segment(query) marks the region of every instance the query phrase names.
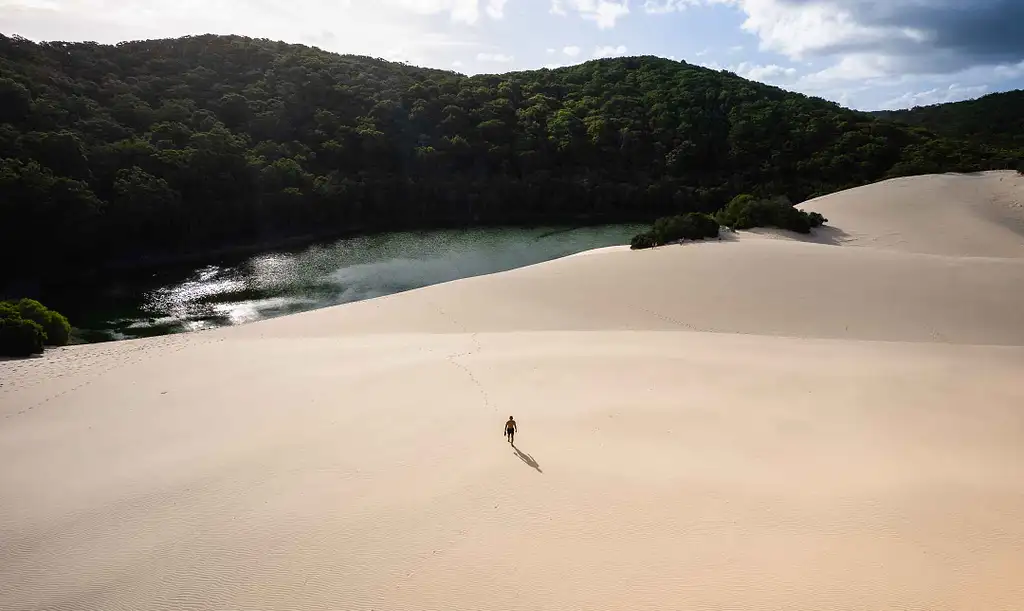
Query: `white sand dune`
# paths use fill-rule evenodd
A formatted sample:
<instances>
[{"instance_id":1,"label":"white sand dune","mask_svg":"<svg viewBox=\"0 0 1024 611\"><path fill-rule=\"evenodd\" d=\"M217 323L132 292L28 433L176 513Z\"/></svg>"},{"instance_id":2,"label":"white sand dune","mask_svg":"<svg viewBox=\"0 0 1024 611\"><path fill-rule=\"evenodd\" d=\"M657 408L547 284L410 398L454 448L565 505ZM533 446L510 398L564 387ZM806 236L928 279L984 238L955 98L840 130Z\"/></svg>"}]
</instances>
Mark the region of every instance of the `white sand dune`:
<instances>
[{"instance_id":1,"label":"white sand dune","mask_svg":"<svg viewBox=\"0 0 1024 611\"><path fill-rule=\"evenodd\" d=\"M937 254L959 257L1024 257L1024 182L1014 172L990 172L982 174L911 177L887 181L822 197L803 204L801 208L820 212L830 220L831 229L820 233L837 243L882 248L906 252Z\"/></svg>"},{"instance_id":2,"label":"white sand dune","mask_svg":"<svg viewBox=\"0 0 1024 611\"><path fill-rule=\"evenodd\" d=\"M1024 610L1024 261L1020 231L1023 178L1000 171L974 176L931 176L889 181L806 203L829 216L831 226L802 241L743 234L737 239L635 252L613 249L338 307L218 331L63 349L35 359L0 363L0 609L564 610L569 609ZM500 436L509 413L521 423L515 452Z\"/></svg>"}]
</instances>

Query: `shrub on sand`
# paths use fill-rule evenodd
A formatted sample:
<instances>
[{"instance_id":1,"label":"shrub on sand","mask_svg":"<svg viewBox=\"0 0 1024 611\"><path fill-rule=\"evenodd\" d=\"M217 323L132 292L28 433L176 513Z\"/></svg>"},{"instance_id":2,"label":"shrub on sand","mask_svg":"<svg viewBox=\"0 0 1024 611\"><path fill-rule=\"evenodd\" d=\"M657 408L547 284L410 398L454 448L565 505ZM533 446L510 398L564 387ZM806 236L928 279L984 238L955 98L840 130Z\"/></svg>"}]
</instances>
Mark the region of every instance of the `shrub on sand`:
<instances>
[{"instance_id":1,"label":"shrub on sand","mask_svg":"<svg viewBox=\"0 0 1024 611\"><path fill-rule=\"evenodd\" d=\"M0 302L0 322L3 326L0 332L0 353L9 356L23 356L43 352L43 345L64 346L70 341L71 327L66 317L57 312L47 308L37 301L30 299L22 299L16 302Z\"/></svg>"},{"instance_id":2,"label":"shrub on sand","mask_svg":"<svg viewBox=\"0 0 1024 611\"><path fill-rule=\"evenodd\" d=\"M771 200L757 199L750 195L744 194L736 197L724 208L717 213L716 218L719 223L736 229L747 229L757 227L775 227L805 234L810 233L811 229L826 223L827 219L817 212L809 213L795 208L788 200L781 198Z\"/></svg>"},{"instance_id":3,"label":"shrub on sand","mask_svg":"<svg viewBox=\"0 0 1024 611\"><path fill-rule=\"evenodd\" d=\"M67 345L70 337L71 327L66 317L55 311L49 309L36 300L24 298L13 304L23 319L34 321L42 327L46 336L45 341L46 345L57 346Z\"/></svg>"},{"instance_id":4,"label":"shrub on sand","mask_svg":"<svg viewBox=\"0 0 1024 611\"><path fill-rule=\"evenodd\" d=\"M631 249L649 248L685 239L696 240L712 237L717 237L719 233L719 224L709 215L697 213L689 213L682 215L661 218L656 221L651 231L636 235L631 242Z\"/></svg>"},{"instance_id":5,"label":"shrub on sand","mask_svg":"<svg viewBox=\"0 0 1024 611\"><path fill-rule=\"evenodd\" d=\"M18 317L11 317L7 318L0 318L0 355L22 357L43 352L43 344L45 335L42 327L35 322Z\"/></svg>"}]
</instances>

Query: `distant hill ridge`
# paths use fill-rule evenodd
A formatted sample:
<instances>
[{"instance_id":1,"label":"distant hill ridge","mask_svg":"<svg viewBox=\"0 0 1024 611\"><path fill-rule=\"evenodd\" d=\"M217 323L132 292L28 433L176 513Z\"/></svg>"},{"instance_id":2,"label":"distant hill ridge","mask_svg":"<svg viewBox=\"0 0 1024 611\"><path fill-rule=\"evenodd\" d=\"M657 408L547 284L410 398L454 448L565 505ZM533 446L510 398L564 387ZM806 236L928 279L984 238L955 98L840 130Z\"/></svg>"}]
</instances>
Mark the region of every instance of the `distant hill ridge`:
<instances>
[{"instance_id":1,"label":"distant hill ridge","mask_svg":"<svg viewBox=\"0 0 1024 611\"><path fill-rule=\"evenodd\" d=\"M1015 90L1007 92L995 93L972 100L916 107L912 109L891 111L877 111L870 113L874 116L924 128L942 136L984 142L997 146L1019 150L1024 148L1024 90Z\"/></svg>"}]
</instances>

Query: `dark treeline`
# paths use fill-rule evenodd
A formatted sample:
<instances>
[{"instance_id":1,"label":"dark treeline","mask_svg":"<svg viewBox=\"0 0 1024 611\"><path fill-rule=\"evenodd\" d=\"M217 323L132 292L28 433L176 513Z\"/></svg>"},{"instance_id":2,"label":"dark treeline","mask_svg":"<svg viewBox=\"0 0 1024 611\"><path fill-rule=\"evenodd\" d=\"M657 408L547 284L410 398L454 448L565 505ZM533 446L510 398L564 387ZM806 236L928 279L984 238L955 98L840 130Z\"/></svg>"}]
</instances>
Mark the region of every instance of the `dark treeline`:
<instances>
[{"instance_id":1,"label":"dark treeline","mask_svg":"<svg viewBox=\"0 0 1024 611\"><path fill-rule=\"evenodd\" d=\"M1020 150L1024 148L1024 89L1007 92L990 94L974 100L917 107L906 110L873 112L875 116L915 126L921 126L943 136L988 143L995 146Z\"/></svg>"},{"instance_id":2,"label":"dark treeline","mask_svg":"<svg viewBox=\"0 0 1024 611\"><path fill-rule=\"evenodd\" d=\"M0 241L19 262L3 271L37 279L59 270L63 274L109 263L207 252L229 245L271 241L307 235L437 226L646 220L689 212L714 212L739 193L795 200L896 175L1016 166L1020 152L941 138L924 129L895 124L827 102L741 79L733 74L648 56L602 60L568 68L471 77L281 43L237 37L200 36L108 46L91 43L38 43L0 36Z\"/></svg>"}]
</instances>

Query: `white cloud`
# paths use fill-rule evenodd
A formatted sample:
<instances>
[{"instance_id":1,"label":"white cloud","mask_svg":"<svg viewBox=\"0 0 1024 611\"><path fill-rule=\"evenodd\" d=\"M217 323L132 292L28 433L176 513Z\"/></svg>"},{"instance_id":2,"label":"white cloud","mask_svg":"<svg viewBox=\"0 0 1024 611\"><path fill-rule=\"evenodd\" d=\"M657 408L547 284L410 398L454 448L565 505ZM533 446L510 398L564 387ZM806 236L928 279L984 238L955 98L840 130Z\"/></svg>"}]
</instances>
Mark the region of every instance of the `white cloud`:
<instances>
[{"instance_id":1,"label":"white cloud","mask_svg":"<svg viewBox=\"0 0 1024 611\"><path fill-rule=\"evenodd\" d=\"M504 10L507 0L487 0L486 11L489 17L496 20L502 19L504 16Z\"/></svg>"},{"instance_id":2,"label":"white cloud","mask_svg":"<svg viewBox=\"0 0 1024 611\"><path fill-rule=\"evenodd\" d=\"M710 50L706 48L702 50L695 53L696 58L697 57L701 57L707 55L709 51Z\"/></svg>"},{"instance_id":3,"label":"white cloud","mask_svg":"<svg viewBox=\"0 0 1024 611\"><path fill-rule=\"evenodd\" d=\"M649 14L665 14L684 10L690 6L700 5L701 0L645 0L644 5L645 12Z\"/></svg>"},{"instance_id":4,"label":"white cloud","mask_svg":"<svg viewBox=\"0 0 1024 611\"><path fill-rule=\"evenodd\" d=\"M477 54L477 60L481 62L504 63L510 63L515 60L513 56L500 53L490 53L482 52Z\"/></svg>"},{"instance_id":5,"label":"white cloud","mask_svg":"<svg viewBox=\"0 0 1024 611\"><path fill-rule=\"evenodd\" d=\"M556 49L552 48L548 48L547 47L546 52L548 55L552 55L556 53Z\"/></svg>"},{"instance_id":6,"label":"white cloud","mask_svg":"<svg viewBox=\"0 0 1024 611\"><path fill-rule=\"evenodd\" d=\"M977 97L988 91L988 86L984 85L972 86L964 86L954 83L945 88L933 88L929 90L914 93L910 92L882 103L882 109L897 109L960 101Z\"/></svg>"},{"instance_id":7,"label":"white cloud","mask_svg":"<svg viewBox=\"0 0 1024 611\"><path fill-rule=\"evenodd\" d=\"M595 49L593 56L595 58L606 58L625 55L627 52L627 47L623 45L616 46L600 46Z\"/></svg>"},{"instance_id":8,"label":"white cloud","mask_svg":"<svg viewBox=\"0 0 1024 611\"><path fill-rule=\"evenodd\" d=\"M1020 34L1020 23L1024 23L1024 2L1015 0L702 0L709 4L725 4L737 7L747 15L741 28L759 38L761 50L779 53L797 62L810 57L829 57L837 62L836 70L823 76L860 79L869 74L951 74L973 66L1011 65L1024 60L1024 38Z\"/></svg>"},{"instance_id":9,"label":"white cloud","mask_svg":"<svg viewBox=\"0 0 1024 611\"><path fill-rule=\"evenodd\" d=\"M781 53L793 59L802 59L805 54L823 51L837 45L847 43L868 44L893 34L861 25L839 0L824 0L797 2L785 0L707 0L708 3L734 5L744 11L747 17L742 26L747 31L759 37L762 49Z\"/></svg>"},{"instance_id":10,"label":"white cloud","mask_svg":"<svg viewBox=\"0 0 1024 611\"><path fill-rule=\"evenodd\" d=\"M732 54L738 53L744 50L744 47L741 45L736 45L734 46L729 47L728 51L731 55Z\"/></svg>"},{"instance_id":11,"label":"white cloud","mask_svg":"<svg viewBox=\"0 0 1024 611\"><path fill-rule=\"evenodd\" d=\"M437 65L447 65L450 59L445 50L455 47L478 46L476 30L470 26L480 21L480 0L308 0L288 3L264 0L47 0L0 0L0 29L6 34L18 34L34 40L89 40L105 43L200 34L235 34L316 45L327 50L424 63L433 58ZM499 2L488 2L484 6L496 15ZM446 17L447 25L437 23L438 16Z\"/></svg>"},{"instance_id":12,"label":"white cloud","mask_svg":"<svg viewBox=\"0 0 1024 611\"><path fill-rule=\"evenodd\" d=\"M455 68L461 68L464 66L463 62L459 60L456 60L452 62L452 67Z\"/></svg>"},{"instance_id":13,"label":"white cloud","mask_svg":"<svg viewBox=\"0 0 1024 611\"><path fill-rule=\"evenodd\" d=\"M894 73L894 68L891 64L891 59L884 55L866 54L850 54L841 58L834 64L822 70L807 75L803 78L809 82L826 83L830 82L857 81L880 78Z\"/></svg>"},{"instance_id":14,"label":"white cloud","mask_svg":"<svg viewBox=\"0 0 1024 611\"><path fill-rule=\"evenodd\" d=\"M747 79L764 83L774 84L794 81L797 76L797 70L792 67L786 67L775 64L769 64L765 65L748 62L740 62L739 64L723 65L716 61L700 61L697 65L714 70L727 70Z\"/></svg>"},{"instance_id":15,"label":"white cloud","mask_svg":"<svg viewBox=\"0 0 1024 611\"><path fill-rule=\"evenodd\" d=\"M567 46L563 48L563 53L568 56L574 58L578 56L581 51L580 47L576 46Z\"/></svg>"},{"instance_id":16,"label":"white cloud","mask_svg":"<svg viewBox=\"0 0 1024 611\"><path fill-rule=\"evenodd\" d=\"M1014 65L1004 65L995 67L995 72L999 78L1009 79L1024 76L1024 60L1019 63Z\"/></svg>"},{"instance_id":17,"label":"white cloud","mask_svg":"<svg viewBox=\"0 0 1024 611\"><path fill-rule=\"evenodd\" d=\"M783 67L776 64L761 65L745 62L741 62L740 64L729 69L744 78L755 81L767 83L773 83L784 82L789 80L796 76L797 70L791 67Z\"/></svg>"},{"instance_id":18,"label":"white cloud","mask_svg":"<svg viewBox=\"0 0 1024 611\"><path fill-rule=\"evenodd\" d=\"M408 11L424 15L431 15L448 12L452 21L470 24L476 23L479 18L479 0L379 0L383 4L391 4ZM497 7L499 14L503 8L504 2L489 2L487 8L490 13L493 5ZM350 6L362 4L359 0L348 0L346 4Z\"/></svg>"},{"instance_id":19,"label":"white cloud","mask_svg":"<svg viewBox=\"0 0 1024 611\"><path fill-rule=\"evenodd\" d=\"M567 15L569 10L573 10L580 14L584 19L595 21L599 29L610 29L615 27L617 20L624 17L630 13L629 0L552 0L550 12L560 15Z\"/></svg>"}]
</instances>

